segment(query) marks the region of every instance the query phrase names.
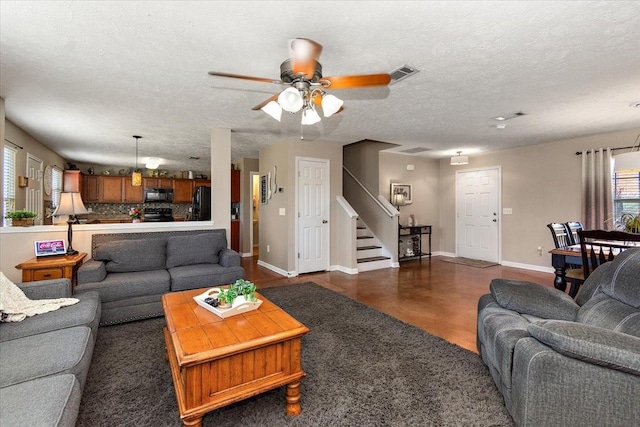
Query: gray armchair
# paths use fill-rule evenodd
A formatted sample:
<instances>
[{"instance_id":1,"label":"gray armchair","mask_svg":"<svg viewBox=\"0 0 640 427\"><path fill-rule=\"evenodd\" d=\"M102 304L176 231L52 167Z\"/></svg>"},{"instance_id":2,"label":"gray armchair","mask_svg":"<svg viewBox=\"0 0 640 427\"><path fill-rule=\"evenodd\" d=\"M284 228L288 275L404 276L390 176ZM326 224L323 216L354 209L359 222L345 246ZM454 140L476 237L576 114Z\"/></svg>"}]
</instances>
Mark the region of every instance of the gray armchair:
<instances>
[{"instance_id":1,"label":"gray armchair","mask_svg":"<svg viewBox=\"0 0 640 427\"><path fill-rule=\"evenodd\" d=\"M518 426L623 426L638 425L640 418L640 308L640 249L629 249L612 261L597 268L588 278L574 301L567 295L556 289L529 282L496 279L491 282L490 293L481 297L478 307L477 343L479 351L505 401L506 406Z\"/></svg>"}]
</instances>

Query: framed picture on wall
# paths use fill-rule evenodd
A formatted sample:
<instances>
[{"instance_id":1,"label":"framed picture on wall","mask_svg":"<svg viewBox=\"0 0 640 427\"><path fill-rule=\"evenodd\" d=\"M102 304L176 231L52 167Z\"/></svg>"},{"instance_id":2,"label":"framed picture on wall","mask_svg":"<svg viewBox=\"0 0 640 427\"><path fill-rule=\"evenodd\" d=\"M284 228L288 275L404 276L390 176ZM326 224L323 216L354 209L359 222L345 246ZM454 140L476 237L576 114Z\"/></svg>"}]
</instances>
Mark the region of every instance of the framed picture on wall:
<instances>
[{"instance_id":1,"label":"framed picture on wall","mask_svg":"<svg viewBox=\"0 0 640 427\"><path fill-rule=\"evenodd\" d=\"M391 191L390 189L391 200L390 200L393 205L398 206L412 204L412 185L403 183L391 183Z\"/></svg>"},{"instance_id":2,"label":"framed picture on wall","mask_svg":"<svg viewBox=\"0 0 640 427\"><path fill-rule=\"evenodd\" d=\"M267 204L268 202L267 191L268 193L268 186L267 177L266 175L262 175L261 177L260 175L260 200L261 204Z\"/></svg>"}]
</instances>

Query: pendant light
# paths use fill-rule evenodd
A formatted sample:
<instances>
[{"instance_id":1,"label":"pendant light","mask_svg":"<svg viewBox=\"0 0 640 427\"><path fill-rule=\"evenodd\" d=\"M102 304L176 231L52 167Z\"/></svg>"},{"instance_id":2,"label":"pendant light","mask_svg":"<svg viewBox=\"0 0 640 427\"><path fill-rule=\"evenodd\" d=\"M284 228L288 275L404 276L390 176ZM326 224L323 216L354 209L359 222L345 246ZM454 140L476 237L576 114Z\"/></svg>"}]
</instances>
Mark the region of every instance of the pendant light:
<instances>
[{"instance_id":1,"label":"pendant light","mask_svg":"<svg viewBox=\"0 0 640 427\"><path fill-rule=\"evenodd\" d=\"M133 136L136 140L135 165L135 169L132 175L132 186L141 186L142 184L142 175L138 168L138 143L140 138L143 138L140 136L135 135Z\"/></svg>"},{"instance_id":2,"label":"pendant light","mask_svg":"<svg viewBox=\"0 0 640 427\"><path fill-rule=\"evenodd\" d=\"M457 156L454 156L450 158L450 165L464 165L469 164L469 160L468 156L464 156L462 155L462 151L457 151Z\"/></svg>"}]
</instances>

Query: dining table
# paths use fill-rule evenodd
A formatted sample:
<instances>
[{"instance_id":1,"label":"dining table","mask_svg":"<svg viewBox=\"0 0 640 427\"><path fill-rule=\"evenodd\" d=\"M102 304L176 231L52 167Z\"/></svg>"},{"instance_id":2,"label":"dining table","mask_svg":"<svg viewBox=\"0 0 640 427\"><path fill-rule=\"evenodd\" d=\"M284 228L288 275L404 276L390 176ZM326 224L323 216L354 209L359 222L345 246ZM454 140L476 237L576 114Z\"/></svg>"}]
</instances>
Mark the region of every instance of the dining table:
<instances>
[{"instance_id":1,"label":"dining table","mask_svg":"<svg viewBox=\"0 0 640 427\"><path fill-rule=\"evenodd\" d=\"M554 287L564 292L567 286L566 277L567 266L578 264L582 266L582 253L580 244L564 247L551 249L549 252L552 256L552 265L554 269L555 278L554 279ZM614 243L609 241L608 246L622 250L630 248L640 248L640 242L634 241L617 241Z\"/></svg>"}]
</instances>

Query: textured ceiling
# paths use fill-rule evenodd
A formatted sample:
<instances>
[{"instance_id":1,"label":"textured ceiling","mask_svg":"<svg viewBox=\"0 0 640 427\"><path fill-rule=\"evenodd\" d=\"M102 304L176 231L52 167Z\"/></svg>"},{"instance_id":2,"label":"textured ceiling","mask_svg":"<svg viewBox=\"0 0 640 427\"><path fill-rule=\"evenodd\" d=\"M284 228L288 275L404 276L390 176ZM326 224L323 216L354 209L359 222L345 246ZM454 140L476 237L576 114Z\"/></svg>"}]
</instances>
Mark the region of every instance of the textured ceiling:
<instances>
[{"instance_id":1,"label":"textured ceiling","mask_svg":"<svg viewBox=\"0 0 640 427\"><path fill-rule=\"evenodd\" d=\"M415 147L429 148L422 156L447 157L461 149L466 155L640 126L640 109L628 106L640 100L640 2L425 2L328 2L190 2L111 1L91 2L0 1L0 94L5 100L7 118L69 160L110 165L134 165L134 134L143 135L139 156L164 158L162 168L177 170L209 170L209 129L216 127L232 128L232 157L257 157L259 149L280 140L300 138L300 115L284 115L281 123L251 108L284 88L278 85L208 76L210 70L278 79L280 63L288 56L287 39L308 37L324 45L321 61L325 76L389 72L407 63L421 72L388 88L331 91L346 102L344 112L304 129L304 139L343 144L369 139L400 144L399 151ZM528 115L505 122L506 129L496 129L493 117L519 111ZM201 161L189 161L188 156L201 156Z\"/></svg>"}]
</instances>

